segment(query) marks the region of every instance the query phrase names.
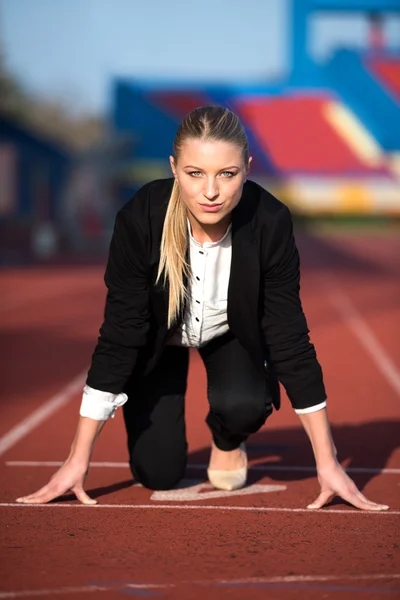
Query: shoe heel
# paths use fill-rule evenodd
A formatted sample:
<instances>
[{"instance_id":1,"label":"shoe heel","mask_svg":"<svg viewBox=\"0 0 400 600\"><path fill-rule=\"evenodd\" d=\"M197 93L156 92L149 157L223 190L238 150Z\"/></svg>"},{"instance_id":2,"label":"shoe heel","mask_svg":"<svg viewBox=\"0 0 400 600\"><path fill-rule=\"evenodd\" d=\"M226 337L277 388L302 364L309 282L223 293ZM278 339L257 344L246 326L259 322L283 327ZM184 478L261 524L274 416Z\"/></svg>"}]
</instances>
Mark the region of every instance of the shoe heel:
<instances>
[{"instance_id":1,"label":"shoe heel","mask_svg":"<svg viewBox=\"0 0 400 600\"><path fill-rule=\"evenodd\" d=\"M224 470L208 469L207 472L208 478L211 484L217 489L228 491L231 491L242 488L246 484L248 467L247 466L247 458L244 443L240 447L245 454L245 466L234 470Z\"/></svg>"}]
</instances>

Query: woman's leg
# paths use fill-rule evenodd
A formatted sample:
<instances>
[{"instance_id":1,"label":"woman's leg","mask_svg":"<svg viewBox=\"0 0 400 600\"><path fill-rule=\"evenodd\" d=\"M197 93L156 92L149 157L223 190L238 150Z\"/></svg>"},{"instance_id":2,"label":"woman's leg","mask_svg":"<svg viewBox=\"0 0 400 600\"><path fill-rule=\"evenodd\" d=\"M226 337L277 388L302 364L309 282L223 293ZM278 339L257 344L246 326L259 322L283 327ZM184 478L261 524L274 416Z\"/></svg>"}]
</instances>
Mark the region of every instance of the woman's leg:
<instances>
[{"instance_id":1,"label":"woman's leg","mask_svg":"<svg viewBox=\"0 0 400 600\"><path fill-rule=\"evenodd\" d=\"M184 407L187 379L189 354L186 348L167 346L155 368L146 376L133 375L126 390L129 399L124 406L124 417L128 438L128 445L131 469L135 479L148 488L162 490L172 488L184 475L187 459L187 448Z\"/></svg>"},{"instance_id":2,"label":"woman's leg","mask_svg":"<svg viewBox=\"0 0 400 600\"><path fill-rule=\"evenodd\" d=\"M225 451L235 450L251 434L256 432L265 422L272 411L272 399L269 393L265 375L255 367L247 351L229 331L228 333L211 341L199 351L206 368L208 384L208 397L210 408L206 421L211 430L216 448Z\"/></svg>"}]
</instances>

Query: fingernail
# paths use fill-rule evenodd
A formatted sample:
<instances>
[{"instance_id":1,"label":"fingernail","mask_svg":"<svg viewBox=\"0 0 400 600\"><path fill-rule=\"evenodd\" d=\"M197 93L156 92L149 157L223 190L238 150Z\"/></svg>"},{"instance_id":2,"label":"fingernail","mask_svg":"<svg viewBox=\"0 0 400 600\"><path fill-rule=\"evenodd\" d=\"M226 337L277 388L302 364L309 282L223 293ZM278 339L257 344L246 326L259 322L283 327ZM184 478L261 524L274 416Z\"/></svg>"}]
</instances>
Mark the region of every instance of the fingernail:
<instances>
[{"instance_id":1,"label":"fingernail","mask_svg":"<svg viewBox=\"0 0 400 600\"><path fill-rule=\"evenodd\" d=\"M309 505L308 504L307 509L314 509L317 508L313 505Z\"/></svg>"}]
</instances>

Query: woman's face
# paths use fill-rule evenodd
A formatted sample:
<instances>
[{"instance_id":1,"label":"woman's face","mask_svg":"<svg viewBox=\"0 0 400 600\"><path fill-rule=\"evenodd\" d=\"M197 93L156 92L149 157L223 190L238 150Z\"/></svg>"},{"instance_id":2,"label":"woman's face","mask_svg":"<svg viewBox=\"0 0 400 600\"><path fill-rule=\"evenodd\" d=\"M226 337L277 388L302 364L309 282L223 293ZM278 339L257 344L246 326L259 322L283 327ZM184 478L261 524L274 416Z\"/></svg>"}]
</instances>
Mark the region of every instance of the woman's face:
<instances>
[{"instance_id":1,"label":"woman's face","mask_svg":"<svg viewBox=\"0 0 400 600\"><path fill-rule=\"evenodd\" d=\"M196 221L202 225L214 225L226 220L241 198L243 185L248 175L250 162L245 166L242 149L231 142L217 141L205 141L197 139L188 139L182 145L179 160L175 164L174 157L170 157L171 167L179 185L182 199L189 211Z\"/></svg>"}]
</instances>

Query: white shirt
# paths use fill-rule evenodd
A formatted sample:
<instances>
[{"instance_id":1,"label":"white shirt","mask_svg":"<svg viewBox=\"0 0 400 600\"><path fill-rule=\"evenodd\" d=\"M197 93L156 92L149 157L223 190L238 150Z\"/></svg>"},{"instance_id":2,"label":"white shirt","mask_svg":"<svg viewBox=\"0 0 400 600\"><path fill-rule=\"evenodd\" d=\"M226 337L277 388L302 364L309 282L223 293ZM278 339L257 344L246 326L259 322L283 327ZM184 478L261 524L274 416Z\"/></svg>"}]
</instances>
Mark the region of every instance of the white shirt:
<instances>
[{"instance_id":1,"label":"white shirt","mask_svg":"<svg viewBox=\"0 0 400 600\"><path fill-rule=\"evenodd\" d=\"M229 329L227 317L228 290L232 251L232 245L231 224L223 237L218 241L200 243L193 238L189 226L189 259L192 275L189 291L189 296L182 324L172 337L169 344L198 348L203 346L212 339L226 333Z\"/></svg>"},{"instance_id":2,"label":"white shirt","mask_svg":"<svg viewBox=\"0 0 400 600\"><path fill-rule=\"evenodd\" d=\"M173 335L168 344L198 348L206 344L212 339L225 333L229 330L227 314L228 289L231 265L232 245L231 224L223 237L218 241L200 243L193 238L188 221L189 239L189 260L193 279L190 283L189 296L182 324ZM125 403L128 398L126 394L114 394L94 389L86 385L84 388L80 414L96 420L105 420L114 416L117 408ZM303 409L295 409L296 414L304 414L319 410L327 406L325 401L317 405Z\"/></svg>"}]
</instances>

